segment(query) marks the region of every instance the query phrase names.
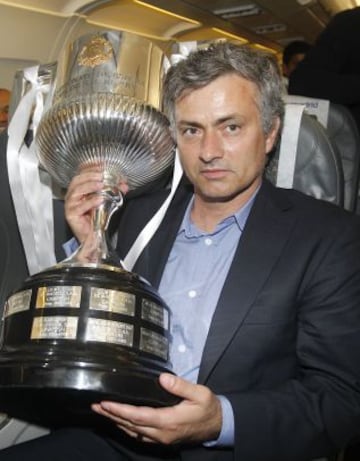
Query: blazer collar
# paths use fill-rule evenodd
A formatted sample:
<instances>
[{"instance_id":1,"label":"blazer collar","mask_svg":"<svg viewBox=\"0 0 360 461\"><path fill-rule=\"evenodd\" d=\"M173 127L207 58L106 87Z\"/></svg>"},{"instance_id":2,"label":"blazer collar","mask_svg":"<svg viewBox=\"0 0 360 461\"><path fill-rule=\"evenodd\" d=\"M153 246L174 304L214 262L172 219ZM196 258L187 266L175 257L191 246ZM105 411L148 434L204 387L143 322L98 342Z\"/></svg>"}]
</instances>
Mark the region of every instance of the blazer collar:
<instances>
[{"instance_id":1,"label":"blazer collar","mask_svg":"<svg viewBox=\"0 0 360 461\"><path fill-rule=\"evenodd\" d=\"M134 267L134 271L142 274L154 287L158 288L160 283L161 277L182 220L188 204L193 194L193 188L184 177L180 184L174 198L173 198L164 218L157 231L140 257Z\"/></svg>"},{"instance_id":2,"label":"blazer collar","mask_svg":"<svg viewBox=\"0 0 360 461\"><path fill-rule=\"evenodd\" d=\"M208 378L227 346L241 326L245 317L251 308L258 294L273 268L295 224L294 214L285 212L292 207L291 203L266 181L261 188L250 213L248 220L237 249L225 283L222 290L217 307L214 314L205 346L198 381L203 384Z\"/></svg>"}]
</instances>

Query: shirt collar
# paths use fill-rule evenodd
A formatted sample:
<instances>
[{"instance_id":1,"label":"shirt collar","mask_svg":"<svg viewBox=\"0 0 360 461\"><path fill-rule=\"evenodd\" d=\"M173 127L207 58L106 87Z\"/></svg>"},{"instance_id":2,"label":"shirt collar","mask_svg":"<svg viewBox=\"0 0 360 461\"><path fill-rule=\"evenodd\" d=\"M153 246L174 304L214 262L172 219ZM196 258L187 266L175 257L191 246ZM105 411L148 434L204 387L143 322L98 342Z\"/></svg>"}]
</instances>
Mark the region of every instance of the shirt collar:
<instances>
[{"instance_id":1,"label":"shirt collar","mask_svg":"<svg viewBox=\"0 0 360 461\"><path fill-rule=\"evenodd\" d=\"M243 206L237 211L233 214L228 216L217 225L215 231L211 233L214 234L218 232L225 227L232 224L232 223L236 223L241 232L243 231L254 202L260 188L260 185L253 194ZM190 200L185 213L181 224L179 228L178 234L184 232L186 236L203 235L206 233L204 232L200 232L193 224L190 216L192 207L194 200L194 196L192 196L191 200Z\"/></svg>"}]
</instances>

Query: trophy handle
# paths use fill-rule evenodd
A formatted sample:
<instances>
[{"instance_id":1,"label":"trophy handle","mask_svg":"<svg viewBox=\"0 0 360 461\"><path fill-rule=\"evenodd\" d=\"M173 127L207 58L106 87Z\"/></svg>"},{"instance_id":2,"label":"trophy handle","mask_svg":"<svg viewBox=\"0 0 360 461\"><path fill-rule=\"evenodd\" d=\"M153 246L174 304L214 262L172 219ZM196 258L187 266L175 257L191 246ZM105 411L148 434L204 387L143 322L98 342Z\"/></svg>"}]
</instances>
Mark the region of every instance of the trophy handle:
<instances>
[{"instance_id":1,"label":"trophy handle","mask_svg":"<svg viewBox=\"0 0 360 461\"><path fill-rule=\"evenodd\" d=\"M98 193L104 197L104 202L98 207L93 211L92 216L93 226L94 230L102 230L105 232L107 229L111 218L116 210L118 210L123 204L124 200L123 195L117 187L106 186L103 190Z\"/></svg>"}]
</instances>

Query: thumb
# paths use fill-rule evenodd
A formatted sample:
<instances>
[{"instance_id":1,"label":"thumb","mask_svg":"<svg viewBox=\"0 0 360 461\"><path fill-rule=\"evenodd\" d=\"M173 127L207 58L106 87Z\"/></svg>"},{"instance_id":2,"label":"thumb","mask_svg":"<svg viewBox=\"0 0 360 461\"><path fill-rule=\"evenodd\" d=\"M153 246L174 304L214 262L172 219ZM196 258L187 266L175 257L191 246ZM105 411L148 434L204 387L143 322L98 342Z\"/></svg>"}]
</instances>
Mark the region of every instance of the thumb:
<instances>
[{"instance_id":1,"label":"thumb","mask_svg":"<svg viewBox=\"0 0 360 461\"><path fill-rule=\"evenodd\" d=\"M197 386L175 375L168 373L162 373L159 378L160 385L167 391L172 394L184 399L190 400L194 400L194 391Z\"/></svg>"}]
</instances>

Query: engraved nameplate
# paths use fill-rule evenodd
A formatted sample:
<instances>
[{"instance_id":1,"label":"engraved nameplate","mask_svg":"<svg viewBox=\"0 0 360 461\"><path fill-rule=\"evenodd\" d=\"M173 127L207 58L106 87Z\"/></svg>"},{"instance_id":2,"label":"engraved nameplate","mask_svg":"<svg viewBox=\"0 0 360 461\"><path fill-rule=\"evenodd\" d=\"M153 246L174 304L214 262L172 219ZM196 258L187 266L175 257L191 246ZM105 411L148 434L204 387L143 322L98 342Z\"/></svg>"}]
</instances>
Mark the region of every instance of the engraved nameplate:
<instances>
[{"instance_id":1,"label":"engraved nameplate","mask_svg":"<svg viewBox=\"0 0 360 461\"><path fill-rule=\"evenodd\" d=\"M168 330L169 326L169 316L168 311L161 306L150 300L143 298L142 301L142 308L141 315L142 319L146 320L152 323L160 326L166 330Z\"/></svg>"},{"instance_id":2,"label":"engraved nameplate","mask_svg":"<svg viewBox=\"0 0 360 461\"><path fill-rule=\"evenodd\" d=\"M7 317L16 313L24 311L29 310L31 298L32 291L33 290L29 289L16 293L9 298L6 303L4 312L4 316Z\"/></svg>"},{"instance_id":3,"label":"engraved nameplate","mask_svg":"<svg viewBox=\"0 0 360 461\"><path fill-rule=\"evenodd\" d=\"M32 328L31 335L31 339L76 339L78 321L78 317L56 316L49 316L45 317L38 317L34 318Z\"/></svg>"},{"instance_id":4,"label":"engraved nameplate","mask_svg":"<svg viewBox=\"0 0 360 461\"><path fill-rule=\"evenodd\" d=\"M133 346L134 326L127 323L109 320L93 318L89 318L87 322L85 338L86 341L98 341L100 342L117 344L131 347Z\"/></svg>"},{"instance_id":5,"label":"engraved nameplate","mask_svg":"<svg viewBox=\"0 0 360 461\"><path fill-rule=\"evenodd\" d=\"M141 327L140 338L140 350L150 353L159 357L167 361L168 355L168 342L167 338L153 331Z\"/></svg>"},{"instance_id":6,"label":"engraved nameplate","mask_svg":"<svg viewBox=\"0 0 360 461\"><path fill-rule=\"evenodd\" d=\"M120 291L101 288L92 287L90 294L90 302L89 309L100 310L110 312L118 313L130 316L135 316L135 306L136 298L134 294L122 292Z\"/></svg>"},{"instance_id":7,"label":"engraved nameplate","mask_svg":"<svg viewBox=\"0 0 360 461\"><path fill-rule=\"evenodd\" d=\"M46 286L38 288L36 302L36 308L51 308L53 307L76 308L80 307L81 295L82 290L81 286Z\"/></svg>"}]
</instances>

